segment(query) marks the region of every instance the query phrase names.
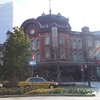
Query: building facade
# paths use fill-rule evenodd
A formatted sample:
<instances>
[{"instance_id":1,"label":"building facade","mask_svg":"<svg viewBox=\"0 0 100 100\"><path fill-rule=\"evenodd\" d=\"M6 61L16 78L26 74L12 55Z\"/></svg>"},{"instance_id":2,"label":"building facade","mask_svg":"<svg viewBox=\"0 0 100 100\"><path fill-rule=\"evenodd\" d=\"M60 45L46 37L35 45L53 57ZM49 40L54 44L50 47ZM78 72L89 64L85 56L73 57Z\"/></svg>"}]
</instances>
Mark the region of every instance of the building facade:
<instances>
[{"instance_id":1,"label":"building facade","mask_svg":"<svg viewBox=\"0 0 100 100\"><path fill-rule=\"evenodd\" d=\"M99 69L97 74L97 68L99 68L99 62L97 65L95 61L97 61L97 63L100 59L100 54L99 50L100 46L100 42L98 45L99 38L100 40L99 35L95 34L97 32L91 32L89 31L89 27L84 26L81 32L73 31L71 31L71 27L69 23L69 18L67 18L63 16L59 13L57 15L53 14L52 15L50 11L50 14L46 15L44 13L40 16L35 19L28 19L23 22L21 26L25 33L25 35L28 35L30 39L31 44L30 51L34 57L36 62L36 66L34 68L34 75L37 75L42 76L48 79L48 80L65 81L83 80L87 79L88 75L91 80L97 79L97 75L100 76Z\"/></svg>"}]
</instances>

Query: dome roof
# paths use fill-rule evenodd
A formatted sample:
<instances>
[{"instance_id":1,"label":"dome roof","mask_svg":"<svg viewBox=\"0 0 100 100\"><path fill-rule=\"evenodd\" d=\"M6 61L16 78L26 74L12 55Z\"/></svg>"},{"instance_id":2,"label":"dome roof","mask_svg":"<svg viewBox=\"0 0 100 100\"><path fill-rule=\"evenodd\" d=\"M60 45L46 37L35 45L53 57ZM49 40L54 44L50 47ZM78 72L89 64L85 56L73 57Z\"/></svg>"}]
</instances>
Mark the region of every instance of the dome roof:
<instances>
[{"instance_id":1,"label":"dome roof","mask_svg":"<svg viewBox=\"0 0 100 100\"><path fill-rule=\"evenodd\" d=\"M48 21L52 21L58 23L56 22L60 23L58 22L64 23L68 23L68 18L65 18L63 15L62 17L60 13L56 14L58 15L52 14L45 15L43 12L42 16L37 17L37 19L42 25L42 21L43 23Z\"/></svg>"},{"instance_id":2,"label":"dome roof","mask_svg":"<svg viewBox=\"0 0 100 100\"><path fill-rule=\"evenodd\" d=\"M61 28L66 30L69 31L71 30L71 27L69 23L69 18L67 18L63 16L59 13L57 15L53 14L49 13L51 14L45 15L44 12L41 16L37 17L36 21L37 20L41 25L47 25L48 23L49 27L52 27L54 24L55 22L55 25L59 28L57 29L61 29Z\"/></svg>"}]
</instances>

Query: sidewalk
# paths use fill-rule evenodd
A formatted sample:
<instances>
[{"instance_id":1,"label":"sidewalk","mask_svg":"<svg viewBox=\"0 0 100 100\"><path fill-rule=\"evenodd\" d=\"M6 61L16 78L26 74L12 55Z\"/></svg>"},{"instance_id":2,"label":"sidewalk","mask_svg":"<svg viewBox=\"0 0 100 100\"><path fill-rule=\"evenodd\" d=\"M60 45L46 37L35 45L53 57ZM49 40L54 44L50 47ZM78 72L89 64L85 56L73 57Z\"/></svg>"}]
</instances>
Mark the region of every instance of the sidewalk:
<instances>
[{"instance_id":1,"label":"sidewalk","mask_svg":"<svg viewBox=\"0 0 100 100\"><path fill-rule=\"evenodd\" d=\"M100 82L95 81L93 82L94 81L90 82L91 87L94 88L92 87L99 88L100 88ZM79 84L88 85L88 82L62 82L62 84L71 83Z\"/></svg>"},{"instance_id":2,"label":"sidewalk","mask_svg":"<svg viewBox=\"0 0 100 100\"><path fill-rule=\"evenodd\" d=\"M100 88L100 82L94 81L95 82L90 82L90 86L93 88ZM83 84L88 85L88 82L74 82L77 84L82 84L85 85Z\"/></svg>"},{"instance_id":3,"label":"sidewalk","mask_svg":"<svg viewBox=\"0 0 100 100\"><path fill-rule=\"evenodd\" d=\"M95 95L100 97L100 82L96 81L92 82L90 82L90 86L92 86L88 89L90 90L94 90L93 91L97 94ZM88 85L88 82L75 82L75 84L79 84Z\"/></svg>"},{"instance_id":4,"label":"sidewalk","mask_svg":"<svg viewBox=\"0 0 100 100\"><path fill-rule=\"evenodd\" d=\"M90 90L94 90L93 91L97 94L95 95L100 97L100 82L96 81L92 81L91 83L90 81L90 86L92 86L88 89ZM63 84L70 83L80 84L84 85L88 85L88 82L62 82Z\"/></svg>"}]
</instances>

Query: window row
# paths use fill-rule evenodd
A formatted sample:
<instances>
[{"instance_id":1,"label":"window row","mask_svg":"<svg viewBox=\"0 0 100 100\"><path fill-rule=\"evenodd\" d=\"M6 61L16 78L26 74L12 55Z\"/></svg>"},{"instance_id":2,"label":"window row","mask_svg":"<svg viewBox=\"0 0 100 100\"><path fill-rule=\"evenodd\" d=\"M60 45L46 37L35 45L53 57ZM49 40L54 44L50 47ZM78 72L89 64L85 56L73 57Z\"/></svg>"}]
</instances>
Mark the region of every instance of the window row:
<instances>
[{"instance_id":1,"label":"window row","mask_svg":"<svg viewBox=\"0 0 100 100\"><path fill-rule=\"evenodd\" d=\"M70 39L70 47L74 49L79 48L80 50L83 46L83 42L82 39L79 39L79 41L76 37L75 39ZM86 43L88 47L92 47L93 45L93 43L92 38L87 38L85 39L85 43Z\"/></svg>"},{"instance_id":2,"label":"window row","mask_svg":"<svg viewBox=\"0 0 100 100\"><path fill-rule=\"evenodd\" d=\"M71 59L71 61L83 61L84 59L83 53L79 52L81 53L76 52L74 53L70 53Z\"/></svg>"},{"instance_id":3,"label":"window row","mask_svg":"<svg viewBox=\"0 0 100 100\"><path fill-rule=\"evenodd\" d=\"M84 57L82 52L79 53L77 52L73 53L70 53L70 55L71 59L69 60L74 61L84 61ZM57 51L54 51L53 55L54 53L54 59L57 59L58 57L58 55L60 59L65 59L66 58L65 54L66 56L65 51L65 49L60 49L60 51L59 55L58 54L57 56ZM45 49L45 58L47 59L51 58L51 56L50 49ZM41 61L40 60L40 56L38 52L37 54L34 54L34 58L36 61L37 62ZM100 56L100 55L99 54L99 56Z\"/></svg>"},{"instance_id":4,"label":"window row","mask_svg":"<svg viewBox=\"0 0 100 100\"><path fill-rule=\"evenodd\" d=\"M83 44L82 45L82 40L80 40L72 39L74 40L70 39L70 47L74 49L78 48L81 49Z\"/></svg>"},{"instance_id":5,"label":"window row","mask_svg":"<svg viewBox=\"0 0 100 100\"><path fill-rule=\"evenodd\" d=\"M57 53L56 49L53 54L55 59L59 57L57 56L59 56L60 60L61 59L65 59L65 49L60 49L60 51L59 55L57 54ZM51 58L50 49L45 49L45 58L48 58L46 59Z\"/></svg>"},{"instance_id":6,"label":"window row","mask_svg":"<svg viewBox=\"0 0 100 100\"><path fill-rule=\"evenodd\" d=\"M65 25L59 24L57 26L60 28L69 28L69 25ZM44 24L43 23L42 28L49 28L49 25L48 24Z\"/></svg>"},{"instance_id":7,"label":"window row","mask_svg":"<svg viewBox=\"0 0 100 100\"><path fill-rule=\"evenodd\" d=\"M73 61L77 62L78 61L84 61L84 54L81 52L77 53L79 52L71 52L70 55L70 60ZM57 51L54 51L53 55L54 53L54 59L57 59L59 57L61 59L65 59L66 57L65 49L60 49L60 51L59 55L57 55ZM45 53L44 51L45 55L46 60L47 59L51 58L51 54L50 49L45 49ZM34 61L35 59L37 63L38 62L40 61L40 55L41 54L37 53L35 54L34 55ZM87 59L92 59L93 61L94 58L93 53L92 55L90 51L89 54L89 58ZM96 55L96 59L99 60L100 60L100 53L99 51ZM2 65L3 63L4 62L0 60L0 64Z\"/></svg>"},{"instance_id":8,"label":"window row","mask_svg":"<svg viewBox=\"0 0 100 100\"><path fill-rule=\"evenodd\" d=\"M51 41L50 36L51 35L45 35L44 39L44 43L45 45L49 45L50 43L50 39ZM59 44L65 44L65 42L64 35L62 34L60 35L59 36Z\"/></svg>"}]
</instances>

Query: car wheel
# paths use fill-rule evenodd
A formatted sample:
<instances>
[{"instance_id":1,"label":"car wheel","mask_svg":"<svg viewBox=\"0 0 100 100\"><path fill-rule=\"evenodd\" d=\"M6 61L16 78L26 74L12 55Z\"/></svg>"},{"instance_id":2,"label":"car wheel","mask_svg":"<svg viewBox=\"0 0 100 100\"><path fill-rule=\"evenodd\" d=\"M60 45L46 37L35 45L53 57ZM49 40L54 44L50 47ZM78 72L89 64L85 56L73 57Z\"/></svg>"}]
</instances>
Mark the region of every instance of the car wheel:
<instances>
[{"instance_id":1,"label":"car wheel","mask_svg":"<svg viewBox=\"0 0 100 100\"><path fill-rule=\"evenodd\" d=\"M49 88L52 89L54 88L54 85L50 85Z\"/></svg>"},{"instance_id":2,"label":"car wheel","mask_svg":"<svg viewBox=\"0 0 100 100\"><path fill-rule=\"evenodd\" d=\"M30 85L29 87L28 85L24 87L26 90L30 90Z\"/></svg>"}]
</instances>

